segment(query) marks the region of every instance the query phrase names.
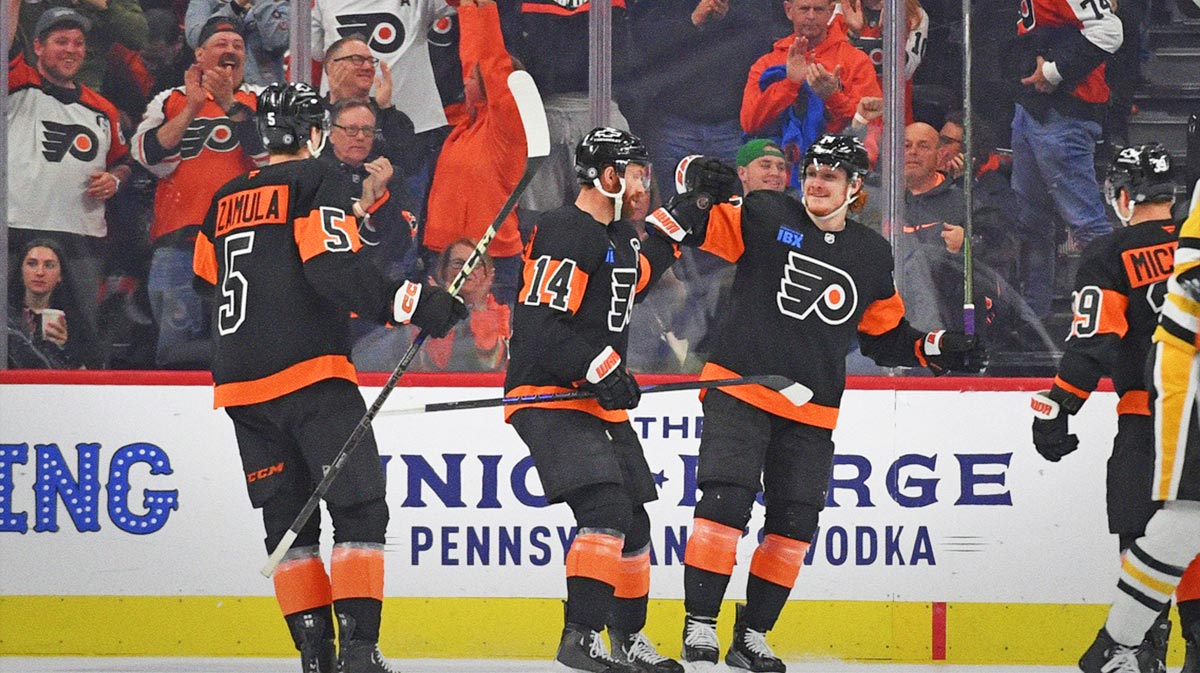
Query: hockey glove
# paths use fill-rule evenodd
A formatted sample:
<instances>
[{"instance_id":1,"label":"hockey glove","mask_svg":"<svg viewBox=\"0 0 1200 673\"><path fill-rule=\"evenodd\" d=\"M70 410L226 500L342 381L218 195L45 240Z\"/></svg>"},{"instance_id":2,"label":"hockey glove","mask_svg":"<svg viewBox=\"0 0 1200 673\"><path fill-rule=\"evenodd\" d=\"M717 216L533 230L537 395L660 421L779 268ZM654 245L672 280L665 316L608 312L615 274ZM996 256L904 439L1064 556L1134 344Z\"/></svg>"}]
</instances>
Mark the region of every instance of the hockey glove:
<instances>
[{"instance_id":1,"label":"hockey glove","mask_svg":"<svg viewBox=\"0 0 1200 673\"><path fill-rule=\"evenodd\" d=\"M1037 393L1031 398L1031 404L1034 414L1032 429L1032 437L1036 450L1048 461L1057 462L1064 456L1076 450L1078 446L1078 437L1068 431L1068 418L1079 410L1083 402L1080 398L1056 386L1050 390Z\"/></svg>"},{"instance_id":2,"label":"hockey glove","mask_svg":"<svg viewBox=\"0 0 1200 673\"><path fill-rule=\"evenodd\" d=\"M665 238L682 246L697 247L703 244L705 239L710 209L713 203L706 193L693 192L677 195L664 207L658 208L646 218L647 231Z\"/></svg>"},{"instance_id":3,"label":"hockey glove","mask_svg":"<svg viewBox=\"0 0 1200 673\"><path fill-rule=\"evenodd\" d=\"M976 337L954 331L938 330L927 334L917 345L919 360L938 377L950 371L976 373L983 371L989 362L985 347Z\"/></svg>"},{"instance_id":4,"label":"hockey glove","mask_svg":"<svg viewBox=\"0 0 1200 673\"><path fill-rule=\"evenodd\" d=\"M607 410L628 409L636 407L640 400L641 392L637 382L626 370L618 353L610 347L606 347L590 364L585 382L580 387L593 393L601 407Z\"/></svg>"},{"instance_id":5,"label":"hockey glove","mask_svg":"<svg viewBox=\"0 0 1200 673\"><path fill-rule=\"evenodd\" d=\"M435 286L427 286L407 281L396 292L393 307L394 321L399 324L413 323L432 338L442 338L450 332L454 325L468 316L468 311L462 300Z\"/></svg>"}]
</instances>

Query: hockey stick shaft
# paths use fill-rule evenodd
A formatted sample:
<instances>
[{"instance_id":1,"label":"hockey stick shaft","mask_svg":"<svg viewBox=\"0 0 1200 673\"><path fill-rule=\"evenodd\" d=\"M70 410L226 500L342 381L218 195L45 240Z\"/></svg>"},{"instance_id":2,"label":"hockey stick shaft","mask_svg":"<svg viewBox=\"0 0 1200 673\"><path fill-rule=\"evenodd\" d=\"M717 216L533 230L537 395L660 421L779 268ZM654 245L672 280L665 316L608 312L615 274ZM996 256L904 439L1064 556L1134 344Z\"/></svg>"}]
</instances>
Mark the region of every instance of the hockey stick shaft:
<instances>
[{"instance_id":1,"label":"hockey stick shaft","mask_svg":"<svg viewBox=\"0 0 1200 673\"><path fill-rule=\"evenodd\" d=\"M382 411L383 416L401 415L505 406L524 404L553 402L594 398L594 393L583 389L562 392L433 403L420 406ZM762 375L736 378L676 382L641 386L640 391L645 394L760 384L778 391L795 384L785 377L774 375Z\"/></svg>"},{"instance_id":2,"label":"hockey stick shaft","mask_svg":"<svg viewBox=\"0 0 1200 673\"><path fill-rule=\"evenodd\" d=\"M967 205L964 221L963 243L964 279L963 329L966 335L975 335L975 310L973 294L973 255L972 246L973 224L973 191L974 169L973 155L974 145L973 139L972 70L971 0L962 0L964 57L963 70L963 166L963 183L965 200Z\"/></svg>"},{"instance_id":3,"label":"hockey stick shaft","mask_svg":"<svg viewBox=\"0 0 1200 673\"><path fill-rule=\"evenodd\" d=\"M526 135L527 155L525 170L516 186L447 289L452 296L456 296L467 278L480 261L488 246L548 155L550 150L548 130L540 95L530 76L525 71L515 71L508 77L508 84L517 104ZM421 330L394 369L376 398L345 442L287 532L273 551L261 571L264 576L271 577L275 569L282 560L355 449L369 430L372 422L428 337L425 331Z\"/></svg>"}]
</instances>

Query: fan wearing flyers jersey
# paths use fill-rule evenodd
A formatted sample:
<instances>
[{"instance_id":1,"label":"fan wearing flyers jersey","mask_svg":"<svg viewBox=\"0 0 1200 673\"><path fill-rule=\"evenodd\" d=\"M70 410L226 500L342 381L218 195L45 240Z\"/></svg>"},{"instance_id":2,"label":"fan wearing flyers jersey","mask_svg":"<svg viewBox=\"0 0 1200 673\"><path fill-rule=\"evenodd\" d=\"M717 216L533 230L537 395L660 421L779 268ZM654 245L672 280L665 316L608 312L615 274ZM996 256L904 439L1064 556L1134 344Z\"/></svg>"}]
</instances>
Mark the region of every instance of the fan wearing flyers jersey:
<instances>
[{"instance_id":1,"label":"fan wearing flyers jersey","mask_svg":"<svg viewBox=\"0 0 1200 673\"><path fill-rule=\"evenodd\" d=\"M834 450L832 436L845 383L845 357L856 335L865 354L884 366L926 366L936 373L982 370L985 355L972 337L948 331L920 332L909 325L892 277L893 260L887 240L847 216L864 206L863 177L869 167L866 149L855 137L825 134L814 142L804 157L803 201L774 190L753 190L737 203L717 203L706 215L707 233L700 248L737 264L728 304L730 312L717 329L713 349L700 379L766 374L782 375L813 390L812 401L799 405L758 385L719 389L702 394L705 425L700 445L697 479L702 492L685 553L684 661L716 663L720 648L715 622L735 563L737 546L760 488L766 505L765 534L750 563L746 605L738 607L732 641L724 659L728 666L742 670L784 672L785 666L766 643L766 633L774 626L794 584L825 503ZM694 229L697 223L687 218L681 223Z\"/></svg>"}]
</instances>

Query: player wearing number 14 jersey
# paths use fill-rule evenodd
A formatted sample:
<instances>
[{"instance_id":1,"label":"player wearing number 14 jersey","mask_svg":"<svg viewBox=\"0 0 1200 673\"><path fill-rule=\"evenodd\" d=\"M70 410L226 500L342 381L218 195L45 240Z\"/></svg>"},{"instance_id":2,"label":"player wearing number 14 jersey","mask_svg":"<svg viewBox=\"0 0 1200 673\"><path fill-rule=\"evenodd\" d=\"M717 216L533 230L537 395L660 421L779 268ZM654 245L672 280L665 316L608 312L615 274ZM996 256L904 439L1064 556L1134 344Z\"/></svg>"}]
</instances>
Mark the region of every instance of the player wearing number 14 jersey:
<instances>
[{"instance_id":1,"label":"player wearing number 14 jersey","mask_svg":"<svg viewBox=\"0 0 1200 673\"><path fill-rule=\"evenodd\" d=\"M258 97L258 129L271 155L270 165L234 179L218 190L197 238L194 257L195 275L215 287L213 322L217 327L212 370L215 386L215 406L224 408L233 421L251 503L263 513L267 551L276 547L366 410L350 358L349 312L380 322L413 323L439 338L467 314L463 304L440 288L387 281L368 259L356 254L360 247L349 180L312 157L324 146L326 116L318 94L305 84L272 85ZM383 591L383 548L388 517L383 471L373 435L369 430L324 498L335 528L329 575L319 554L320 516L314 512L274 574L276 596L307 673L385 673L392 671L377 649ZM340 654L334 648L333 613L339 621Z\"/></svg>"}]
</instances>

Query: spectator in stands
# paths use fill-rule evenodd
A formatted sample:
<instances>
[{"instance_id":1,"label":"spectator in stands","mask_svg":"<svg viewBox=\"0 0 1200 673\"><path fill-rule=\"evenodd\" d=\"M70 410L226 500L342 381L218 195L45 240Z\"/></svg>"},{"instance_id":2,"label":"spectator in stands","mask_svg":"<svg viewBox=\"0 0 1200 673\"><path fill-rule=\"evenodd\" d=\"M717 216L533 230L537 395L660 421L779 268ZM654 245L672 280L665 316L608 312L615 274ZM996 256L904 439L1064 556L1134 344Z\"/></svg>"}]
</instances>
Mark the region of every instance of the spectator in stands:
<instances>
[{"instance_id":1,"label":"spectator in stands","mask_svg":"<svg viewBox=\"0 0 1200 673\"><path fill-rule=\"evenodd\" d=\"M393 80L388 64L373 55L366 37L356 33L337 40L328 47L323 58L325 81L328 87L326 100L331 108L341 101L352 100L366 101L371 107L376 120L373 150L381 156L387 157L394 169L401 173L396 178L398 186L405 175L419 169L423 155L415 143L413 121L393 104ZM403 186L392 196L402 202L405 197ZM413 206L405 201L405 206Z\"/></svg>"},{"instance_id":2,"label":"spectator in stands","mask_svg":"<svg viewBox=\"0 0 1200 673\"><path fill-rule=\"evenodd\" d=\"M939 132L938 153L938 170L960 186L965 164L964 149L965 128L963 124L964 120L962 111L958 110L948 114Z\"/></svg>"},{"instance_id":3,"label":"spectator in stands","mask_svg":"<svg viewBox=\"0 0 1200 673\"><path fill-rule=\"evenodd\" d=\"M550 155L531 182L520 202L522 231L528 232L539 213L553 210L574 200L579 188L574 167L574 150L581 139L596 126L591 117L591 103L589 99L589 17L593 2L560 2L556 0L528 0L519 4L519 11L506 17L505 33L512 38L513 51L537 84L546 111L551 147ZM612 55L613 83L622 81L629 69L628 58L631 52L624 0L604 0L612 4ZM610 101L606 126L628 130L629 124L615 101Z\"/></svg>"},{"instance_id":4,"label":"spectator in stands","mask_svg":"<svg viewBox=\"0 0 1200 673\"><path fill-rule=\"evenodd\" d=\"M155 358L161 368L207 368L211 352L209 314L204 301L192 287L194 241L216 190L232 178L265 163L267 157L256 127L254 111L259 88L243 82L245 47L239 22L220 15L209 20L198 35L200 46L195 49L196 63L186 72L184 85L163 91L153 99L131 143L137 161L159 178L155 199L155 215L150 235L153 251L148 283L152 311L160 329Z\"/></svg>"},{"instance_id":5,"label":"spectator in stands","mask_svg":"<svg viewBox=\"0 0 1200 673\"><path fill-rule=\"evenodd\" d=\"M508 341L511 335L510 306L497 302L492 287L495 269L490 255L484 254L463 284L458 296L463 300L470 312L469 319L461 322L445 337L438 339L428 339L420 353L419 369L435 371L500 371L506 366ZM433 279L440 287L448 287L462 269L478 241L466 238L451 243L441 254L435 268ZM460 6L460 20L466 16L461 10L474 0L464 0Z\"/></svg>"},{"instance_id":6,"label":"spectator in stands","mask_svg":"<svg viewBox=\"0 0 1200 673\"><path fill-rule=\"evenodd\" d=\"M513 60L504 48L498 11L494 0L462 0L459 7L461 61L463 65L466 97L466 115L454 126L441 151L430 192L422 254L427 258L427 268L434 268L433 262L452 242L464 238L481 238L522 177L527 153L523 128L516 102L508 88L507 79L514 69ZM515 209L501 225L488 250L494 261L494 282L488 283L500 304L514 304L521 279L522 245Z\"/></svg>"},{"instance_id":7,"label":"spectator in stands","mask_svg":"<svg viewBox=\"0 0 1200 673\"><path fill-rule=\"evenodd\" d=\"M321 58L338 39L356 34L363 35L372 55L386 65L391 78L392 91L399 94L394 103L412 122L416 136L404 150L411 158L411 166L405 169L405 192L401 197L407 208L423 219L426 199L437 155L449 131L448 124L431 61L429 46L430 31L440 20L454 13L454 8L445 0L413 0L401 4L393 0L315 0L312 12L312 50L315 58ZM395 164L397 158L388 154Z\"/></svg>"},{"instance_id":8,"label":"spectator in stands","mask_svg":"<svg viewBox=\"0 0 1200 673\"><path fill-rule=\"evenodd\" d=\"M622 111L648 147L655 172L654 181L661 186L670 186L678 160L691 154L713 156L732 162L743 141L738 112L741 103L740 92L752 64L778 39L793 30L778 0L640 0L629 7L631 41L634 57L628 76L616 84Z\"/></svg>"},{"instance_id":9,"label":"spectator in stands","mask_svg":"<svg viewBox=\"0 0 1200 673\"><path fill-rule=\"evenodd\" d=\"M1105 69L1105 78L1111 92L1109 109L1106 119L1105 138L1113 145L1124 146L1129 144L1129 121L1134 109L1134 95L1142 81L1141 70L1144 24L1149 13L1150 0L1122 0L1114 5L1122 24L1122 44L1113 55Z\"/></svg>"},{"instance_id":10,"label":"spectator in stands","mask_svg":"<svg viewBox=\"0 0 1200 673\"><path fill-rule=\"evenodd\" d=\"M744 87L740 118L743 130L749 135L775 138L789 156L802 156L808 145L824 132L843 132L851 123L862 97L882 97L882 91L874 66L867 55L850 44L844 30L831 29L830 22L835 10L836 0L784 0L784 7L793 24L794 33L775 42L773 50L757 60L751 68Z\"/></svg>"},{"instance_id":11,"label":"spectator in stands","mask_svg":"<svg viewBox=\"0 0 1200 673\"><path fill-rule=\"evenodd\" d=\"M1017 210L1023 229L1040 234L1026 250L1023 292L1033 310L1044 317L1050 313L1055 277L1055 214L1068 224L1074 244L1080 247L1111 230L1095 174L1094 155L1110 93L1104 78L1104 63L1122 44L1122 26L1110 3L1069 4L1073 12L1059 12L1062 3L1050 0L1030 0L1022 4L1028 13L1016 24L1017 36L1008 55L1012 78L1020 84L1012 125L1012 186L1018 197Z\"/></svg>"},{"instance_id":12,"label":"spectator in stands","mask_svg":"<svg viewBox=\"0 0 1200 673\"><path fill-rule=\"evenodd\" d=\"M184 48L183 34L180 23L173 13L164 9L150 9L145 12L148 28L148 36L145 48L141 52L142 59L152 79L151 93L155 94L169 88L184 84L184 74L194 61L194 52Z\"/></svg>"},{"instance_id":13,"label":"spectator in stands","mask_svg":"<svg viewBox=\"0 0 1200 673\"><path fill-rule=\"evenodd\" d=\"M736 156L737 174L742 186L742 193L747 194L754 190L765 189L776 191L785 191L787 184L788 165L782 149L772 141L764 139L756 139L748 142L739 149Z\"/></svg>"},{"instance_id":14,"label":"spectator in stands","mask_svg":"<svg viewBox=\"0 0 1200 673\"><path fill-rule=\"evenodd\" d=\"M76 78L86 53L85 34L92 24L76 10L58 6L42 13L32 31L36 68L29 65L22 54L10 62L7 120L8 146L8 194L9 258L11 267L20 265L16 255L32 238L49 238L59 245L68 284L81 316L72 326L85 324L90 333L96 333L99 284L105 261L103 242L108 232L104 205L130 176L128 149L119 128L117 108ZM10 18L16 18L17 2L9 4ZM10 33L18 29L18 23L10 23Z\"/></svg>"},{"instance_id":15,"label":"spectator in stands","mask_svg":"<svg viewBox=\"0 0 1200 673\"><path fill-rule=\"evenodd\" d=\"M14 269L9 284L9 300L7 304L9 367L24 368L72 369L95 365L94 342L84 320L80 319L70 292L59 291L66 272L61 263L61 250L55 241L43 238L32 240L21 248L19 267Z\"/></svg>"},{"instance_id":16,"label":"spectator in stands","mask_svg":"<svg viewBox=\"0 0 1200 673\"><path fill-rule=\"evenodd\" d=\"M354 207L359 220L359 235L364 251L388 277L397 281L411 279L415 259L410 221L393 192L395 184L393 167L388 159L374 151L376 119L373 107L364 99L343 99L333 106L329 139L332 150L321 153L319 160L335 165L345 172L356 185L361 185L361 195Z\"/></svg>"},{"instance_id":17,"label":"spectator in stands","mask_svg":"<svg viewBox=\"0 0 1200 673\"><path fill-rule=\"evenodd\" d=\"M884 0L839 0L840 12L835 14L831 30L845 29L852 44L869 55L876 68L876 75L882 82L884 59L882 13ZM912 80L923 59L929 35L929 17L918 0L904 0L907 30L903 75L905 84L905 125L913 123L913 97Z\"/></svg>"},{"instance_id":18,"label":"spectator in stands","mask_svg":"<svg viewBox=\"0 0 1200 673\"><path fill-rule=\"evenodd\" d=\"M19 24L25 28L18 29L18 36L12 44L21 48L28 63L33 64L36 59L34 44L36 33L30 34L28 29L37 25L41 14L52 9L66 7L71 8L89 22L86 38L86 53L75 77L75 81L100 91L108 68L108 55L114 44L120 44L135 52L143 48L147 34L147 26L138 0L45 0L41 2L25 2L21 4Z\"/></svg>"},{"instance_id":19,"label":"spectator in stands","mask_svg":"<svg viewBox=\"0 0 1200 673\"><path fill-rule=\"evenodd\" d=\"M193 48L199 47L202 29L212 18L220 17L241 21L245 47L244 80L251 85L265 86L272 83L285 81L283 62L283 57L289 46L289 16L290 12L288 0L190 0L185 17L184 26L188 44Z\"/></svg>"},{"instance_id":20,"label":"spectator in stands","mask_svg":"<svg viewBox=\"0 0 1200 673\"><path fill-rule=\"evenodd\" d=\"M905 223L902 229L902 239L916 244L938 246L953 254L960 254L963 245L966 214L965 194L939 170L939 132L927 123L918 122L906 126L904 159L905 197Z\"/></svg>"}]
</instances>

